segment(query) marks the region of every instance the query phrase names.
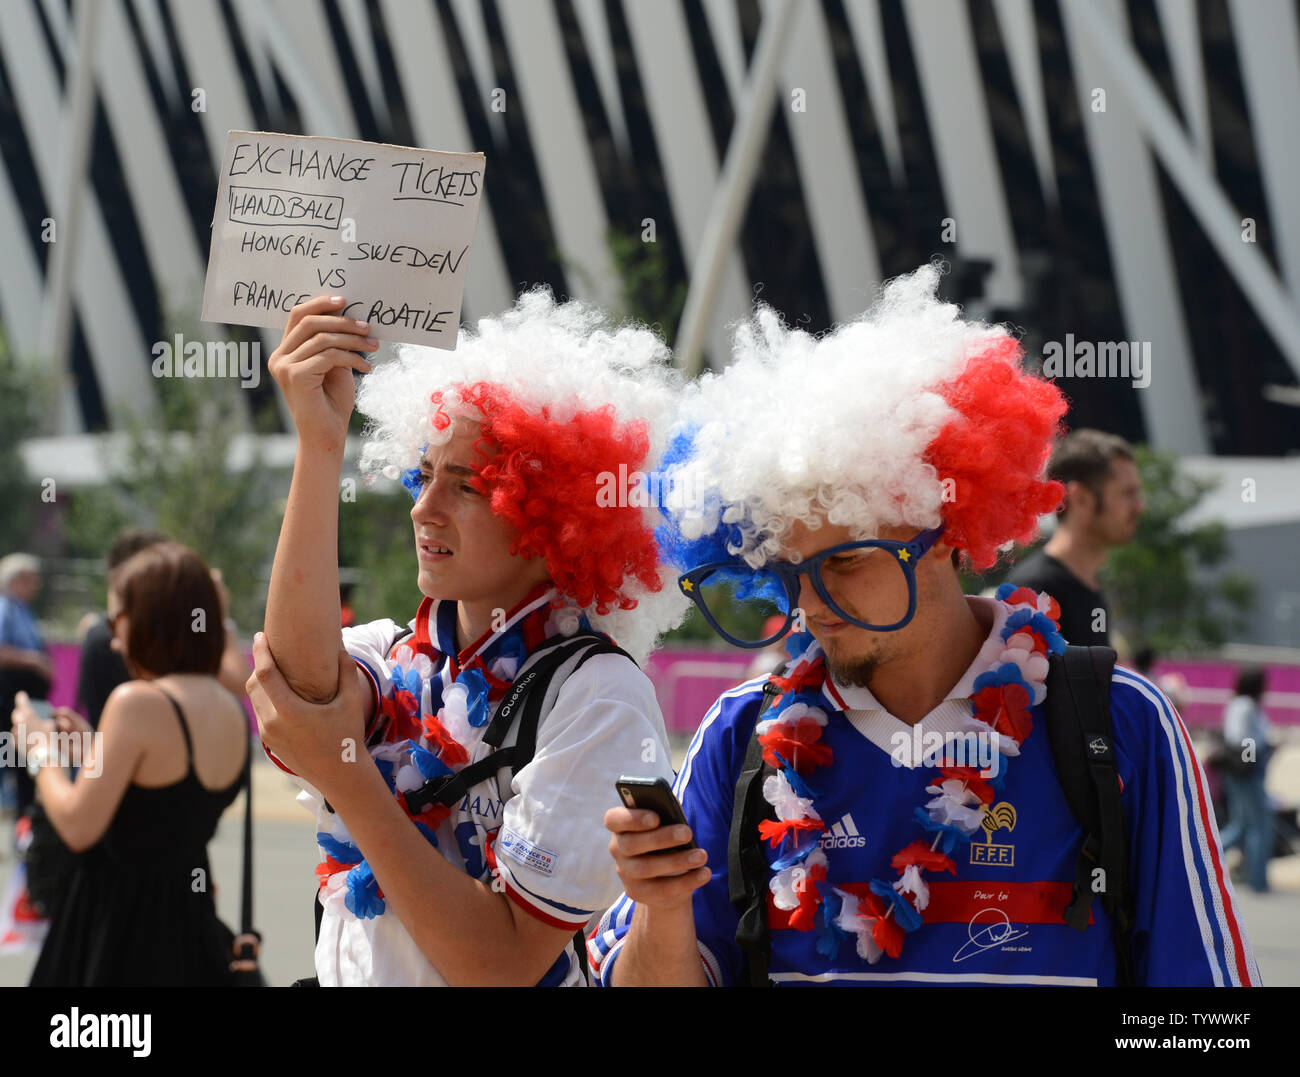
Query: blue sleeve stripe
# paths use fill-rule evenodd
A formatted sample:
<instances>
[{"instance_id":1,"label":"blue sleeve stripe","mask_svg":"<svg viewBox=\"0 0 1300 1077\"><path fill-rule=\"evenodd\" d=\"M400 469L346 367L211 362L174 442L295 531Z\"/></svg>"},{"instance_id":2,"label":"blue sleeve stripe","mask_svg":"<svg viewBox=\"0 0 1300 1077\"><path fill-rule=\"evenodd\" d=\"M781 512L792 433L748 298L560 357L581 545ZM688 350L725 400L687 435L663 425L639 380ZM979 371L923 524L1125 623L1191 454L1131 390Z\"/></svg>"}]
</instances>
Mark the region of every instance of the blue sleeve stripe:
<instances>
[{"instance_id":1,"label":"blue sleeve stripe","mask_svg":"<svg viewBox=\"0 0 1300 1077\"><path fill-rule=\"evenodd\" d=\"M1243 929L1233 892L1224 882L1221 863L1222 852L1211 824L1212 810L1204 795L1205 779L1183 724L1164 694L1146 679L1122 669L1116 669L1115 682L1138 691L1154 707L1170 749L1170 760L1174 773L1183 861L1189 884L1189 892L1215 985L1242 986L1244 970L1246 982L1259 982L1258 969Z\"/></svg>"},{"instance_id":2,"label":"blue sleeve stripe","mask_svg":"<svg viewBox=\"0 0 1300 1077\"><path fill-rule=\"evenodd\" d=\"M380 688L381 680L378 674L370 664L360 657L352 656L354 662L361 667L375 684L376 688L376 693L380 694Z\"/></svg>"},{"instance_id":3,"label":"blue sleeve stripe","mask_svg":"<svg viewBox=\"0 0 1300 1077\"><path fill-rule=\"evenodd\" d=\"M609 986L608 976L613 964L615 954L625 936L635 904L624 894L620 894L617 900L603 915L595 931L588 939L588 951L592 975L602 986Z\"/></svg>"},{"instance_id":4,"label":"blue sleeve stripe","mask_svg":"<svg viewBox=\"0 0 1300 1077\"><path fill-rule=\"evenodd\" d=\"M380 701L382 697L382 690L380 678L368 663L353 655L353 662L366 674L370 681L373 693L374 709L370 726L366 728L365 733L368 737L374 725L380 718Z\"/></svg>"},{"instance_id":5,"label":"blue sleeve stripe","mask_svg":"<svg viewBox=\"0 0 1300 1077\"><path fill-rule=\"evenodd\" d=\"M1228 884L1223 852L1214 820L1213 806L1208 797L1208 781L1193 748L1187 729L1168 698L1156 686L1154 690L1174 722L1179 741L1189 762L1188 782L1194 784L1201 849L1208 877L1209 895L1216 914L1215 925L1223 934L1228 971L1234 986L1262 985L1262 979L1242 919L1233 888Z\"/></svg>"},{"instance_id":6,"label":"blue sleeve stripe","mask_svg":"<svg viewBox=\"0 0 1300 1077\"><path fill-rule=\"evenodd\" d=\"M620 894L617 900L603 915L591 941L592 952L599 955L600 960L604 959L617 939L624 934L629 924L635 905L625 894Z\"/></svg>"},{"instance_id":7,"label":"blue sleeve stripe","mask_svg":"<svg viewBox=\"0 0 1300 1077\"><path fill-rule=\"evenodd\" d=\"M510 866L499 858L497 862L498 869L513 887L534 904L563 914L564 919L581 918L584 924L591 916L594 911L566 905L538 894L522 884Z\"/></svg>"}]
</instances>

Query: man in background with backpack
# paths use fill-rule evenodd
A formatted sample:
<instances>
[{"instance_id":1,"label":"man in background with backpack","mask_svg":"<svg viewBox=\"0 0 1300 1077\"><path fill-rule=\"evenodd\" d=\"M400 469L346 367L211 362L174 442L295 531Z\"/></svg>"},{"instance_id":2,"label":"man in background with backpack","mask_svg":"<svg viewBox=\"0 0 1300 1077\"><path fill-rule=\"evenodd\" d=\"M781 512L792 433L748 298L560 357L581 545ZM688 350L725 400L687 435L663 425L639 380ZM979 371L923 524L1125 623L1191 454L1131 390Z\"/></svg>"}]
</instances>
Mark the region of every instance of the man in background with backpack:
<instances>
[{"instance_id":1,"label":"man in background with backpack","mask_svg":"<svg viewBox=\"0 0 1300 1077\"><path fill-rule=\"evenodd\" d=\"M588 940L593 972L602 985L810 984L1241 985L1260 982L1226 874L1202 773L1180 718L1150 681L1112 664L1111 651L1066 648L1053 599L1007 585L991 600L962 594L956 559L985 570L1007 543L1032 538L1038 516L1057 507L1063 489L1041 476L1067 404L1054 386L1023 374L1018 343L998 328L967 324L936 298L937 270L928 267L890 284L872 312L818 340L787 328L767 309L739 332L733 366L701 386L665 469L701 493L689 512L666 512L660 541L685 572L679 583L721 635L748 647L771 643L763 615L783 614L790 660L782 671L725 692L704 718L674 784L689 825L661 827L653 813L615 807L605 817L624 892Z\"/></svg>"}]
</instances>

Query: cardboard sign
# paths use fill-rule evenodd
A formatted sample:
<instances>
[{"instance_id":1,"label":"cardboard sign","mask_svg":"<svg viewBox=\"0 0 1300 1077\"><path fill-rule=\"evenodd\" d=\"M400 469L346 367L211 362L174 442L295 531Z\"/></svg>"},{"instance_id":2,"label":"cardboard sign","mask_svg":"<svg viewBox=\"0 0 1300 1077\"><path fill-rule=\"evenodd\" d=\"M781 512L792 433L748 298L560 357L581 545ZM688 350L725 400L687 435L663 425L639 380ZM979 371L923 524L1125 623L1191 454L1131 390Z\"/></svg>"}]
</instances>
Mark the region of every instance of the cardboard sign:
<instances>
[{"instance_id":1,"label":"cardboard sign","mask_svg":"<svg viewBox=\"0 0 1300 1077\"><path fill-rule=\"evenodd\" d=\"M485 162L483 154L448 153L349 140L231 130L222 162L202 312L203 320L282 329L293 306L316 295L342 295L349 301L344 314L370 323L370 334L380 340L402 341L447 349L455 349L468 261L477 223Z\"/></svg>"}]
</instances>

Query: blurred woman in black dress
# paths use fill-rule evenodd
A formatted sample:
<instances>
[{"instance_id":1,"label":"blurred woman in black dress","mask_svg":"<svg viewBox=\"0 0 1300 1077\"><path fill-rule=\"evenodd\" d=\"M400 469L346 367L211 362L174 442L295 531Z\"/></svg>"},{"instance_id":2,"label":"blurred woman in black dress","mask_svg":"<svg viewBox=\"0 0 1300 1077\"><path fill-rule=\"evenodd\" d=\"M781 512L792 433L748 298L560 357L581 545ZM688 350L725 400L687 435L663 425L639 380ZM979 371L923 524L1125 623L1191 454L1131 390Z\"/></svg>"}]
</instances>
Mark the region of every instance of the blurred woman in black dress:
<instances>
[{"instance_id":1,"label":"blurred woman in black dress","mask_svg":"<svg viewBox=\"0 0 1300 1077\"><path fill-rule=\"evenodd\" d=\"M237 796L248 754L249 724L241 705L217 680L226 636L217 588L203 559L177 543L160 543L140 551L109 575L109 613L115 643L134 679L114 689L105 704L96 735L73 780L52 753L28 750L27 760L47 815L67 846L82 855L68 887L53 909L51 928L33 974L32 986L220 985L227 982L230 934L216 917L207 848L222 812ZM43 723L24 699L13 711L15 731L91 733L91 726L72 711L59 709L53 721Z\"/></svg>"}]
</instances>

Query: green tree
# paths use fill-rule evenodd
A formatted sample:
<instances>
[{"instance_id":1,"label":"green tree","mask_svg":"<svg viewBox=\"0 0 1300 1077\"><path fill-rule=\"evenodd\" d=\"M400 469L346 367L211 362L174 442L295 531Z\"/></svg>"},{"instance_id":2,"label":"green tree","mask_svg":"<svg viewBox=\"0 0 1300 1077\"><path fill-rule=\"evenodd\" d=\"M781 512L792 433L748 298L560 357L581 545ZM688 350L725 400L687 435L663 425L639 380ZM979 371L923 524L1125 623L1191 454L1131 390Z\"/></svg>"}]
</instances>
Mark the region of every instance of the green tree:
<instances>
[{"instance_id":1,"label":"green tree","mask_svg":"<svg viewBox=\"0 0 1300 1077\"><path fill-rule=\"evenodd\" d=\"M411 502L404 489L393 490L365 489L357 479L355 500L341 501L339 520L339 564L354 568L356 586L351 597L358 624L386 616L403 625L415 614L423 597L417 585L418 562L416 557L413 526L410 518Z\"/></svg>"},{"instance_id":2,"label":"green tree","mask_svg":"<svg viewBox=\"0 0 1300 1077\"><path fill-rule=\"evenodd\" d=\"M1118 629L1133 651L1148 645L1160 653L1186 653L1221 646L1242 628L1254 602L1253 583L1243 574L1219 569L1229 553L1225 526L1217 521L1189 527L1184 518L1215 485L1213 481L1199 480L1179 470L1176 457L1141 445L1136 447L1137 464L1143 483L1146 508L1132 542L1112 550L1100 578ZM1014 565L1042 546L1042 540L1017 550L984 575L963 575L964 588L971 593L1003 583Z\"/></svg>"},{"instance_id":3,"label":"green tree","mask_svg":"<svg viewBox=\"0 0 1300 1077\"><path fill-rule=\"evenodd\" d=\"M1229 555L1225 524L1215 521L1191 527L1183 519L1216 484L1179 471L1175 457L1138 446L1137 461L1143 482L1147 507L1132 543L1113 550L1103 574L1103 585L1114 606L1120 626L1133 650L1149 645L1161 653L1195 651L1222 645L1242 629L1255 600L1253 583L1242 574L1218 568Z\"/></svg>"},{"instance_id":4,"label":"green tree","mask_svg":"<svg viewBox=\"0 0 1300 1077\"><path fill-rule=\"evenodd\" d=\"M64 530L70 556L102 558L113 535L124 526L158 528L198 552L209 564L220 569L231 595L231 612L245 632L262 623L270 561L284 501L284 487L256 456L247 469L233 470L228 463L234 435L241 427L236 385L222 380L158 379L159 414L156 422L137 415L127 419L125 452L110 464L110 477L103 487L78 491L71 497Z\"/></svg>"},{"instance_id":5,"label":"green tree","mask_svg":"<svg viewBox=\"0 0 1300 1077\"><path fill-rule=\"evenodd\" d=\"M11 351L4 336L0 334L0 502L5 508L0 514L0 556L29 546L35 508L40 502L40 487L27 472L19 447L22 441L37 433L44 387L42 381L32 368L22 363Z\"/></svg>"},{"instance_id":6,"label":"green tree","mask_svg":"<svg viewBox=\"0 0 1300 1077\"><path fill-rule=\"evenodd\" d=\"M667 258L658 242L642 242L640 235L612 227L607 231L607 244L620 279L619 306L621 315L656 328L670 344L677 331L687 295L687 281L672 279L668 270Z\"/></svg>"}]
</instances>

